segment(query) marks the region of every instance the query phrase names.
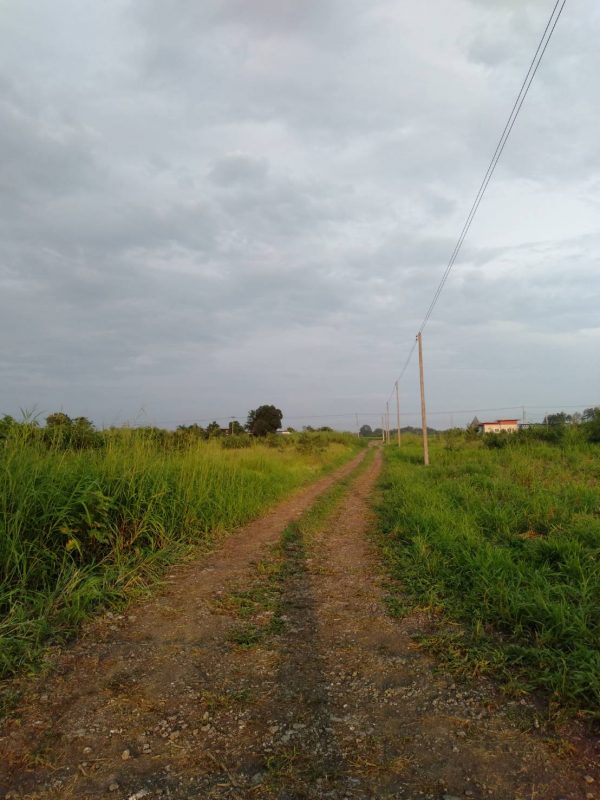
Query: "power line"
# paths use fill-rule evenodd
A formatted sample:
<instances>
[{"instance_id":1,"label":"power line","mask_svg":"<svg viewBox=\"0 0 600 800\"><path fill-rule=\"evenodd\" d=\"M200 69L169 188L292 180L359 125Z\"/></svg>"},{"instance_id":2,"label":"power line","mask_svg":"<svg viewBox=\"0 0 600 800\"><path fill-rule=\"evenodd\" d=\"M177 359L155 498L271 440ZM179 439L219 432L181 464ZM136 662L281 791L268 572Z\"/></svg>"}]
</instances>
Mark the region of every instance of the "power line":
<instances>
[{"instance_id":1,"label":"power line","mask_svg":"<svg viewBox=\"0 0 600 800\"><path fill-rule=\"evenodd\" d=\"M454 250L419 329L419 334L423 331L429 320L457 258L488 186L531 86L567 0L556 0L556 2L514 104L508 119L466 220Z\"/></svg>"},{"instance_id":2,"label":"power line","mask_svg":"<svg viewBox=\"0 0 600 800\"><path fill-rule=\"evenodd\" d=\"M483 199L485 193L517 119L564 8L567 0L556 0L555 4L516 98L497 145L476 195L453 251L418 331L420 335L426 326L432 314L457 259L475 216ZM388 402L394 392L394 388L406 372L416 348L416 339L388 397Z\"/></svg>"},{"instance_id":3,"label":"power line","mask_svg":"<svg viewBox=\"0 0 600 800\"><path fill-rule=\"evenodd\" d=\"M417 345L417 340L415 339L402 368L398 377L394 383L395 388L396 383L399 383L404 375L409 365ZM393 387L388 398L388 403L394 392L394 389Z\"/></svg>"},{"instance_id":4,"label":"power line","mask_svg":"<svg viewBox=\"0 0 600 800\"><path fill-rule=\"evenodd\" d=\"M442 410L428 411L428 415L442 415L472 413L509 411L524 408L532 410L559 408L563 410L571 408L584 408L596 406L598 404L593 402L583 403L563 403L549 402L543 405L536 405L520 403L512 406L508 405L497 407L475 408L457 408ZM317 419L327 419L361 417L379 417L381 413L370 409L370 411L344 412L314 415L307 414L295 415L284 415L284 420L291 420L300 419L304 420ZM240 418L245 415L230 415L218 417L195 418L194 423L212 421L227 421ZM169 425L186 424L181 420L166 420L149 420L147 425L156 424ZM418 409L409 409L402 412L409 417L420 413ZM142 428L145 425L137 425Z\"/></svg>"}]
</instances>

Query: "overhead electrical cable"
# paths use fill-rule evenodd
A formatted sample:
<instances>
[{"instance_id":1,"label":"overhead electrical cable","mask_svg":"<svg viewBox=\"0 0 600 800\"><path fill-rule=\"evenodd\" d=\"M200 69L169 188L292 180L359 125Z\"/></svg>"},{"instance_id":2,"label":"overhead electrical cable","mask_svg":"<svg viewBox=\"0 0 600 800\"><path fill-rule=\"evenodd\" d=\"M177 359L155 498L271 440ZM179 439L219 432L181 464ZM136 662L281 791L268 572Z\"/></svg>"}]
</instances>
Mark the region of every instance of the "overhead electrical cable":
<instances>
[{"instance_id":1,"label":"overhead electrical cable","mask_svg":"<svg viewBox=\"0 0 600 800\"><path fill-rule=\"evenodd\" d=\"M425 328L432 314L460 252L463 244L502 154L528 93L564 8L567 0L556 0L550 16L538 45L495 150L468 214L454 249L417 333L421 334ZM407 359L396 382L400 380L406 371L416 348L416 342L414 342Z\"/></svg>"},{"instance_id":2,"label":"overhead electrical cable","mask_svg":"<svg viewBox=\"0 0 600 800\"><path fill-rule=\"evenodd\" d=\"M419 329L419 333L422 333L429 320L457 258L488 186L494 173L530 88L567 0L557 0L521 87L497 146L468 215L454 250Z\"/></svg>"}]
</instances>

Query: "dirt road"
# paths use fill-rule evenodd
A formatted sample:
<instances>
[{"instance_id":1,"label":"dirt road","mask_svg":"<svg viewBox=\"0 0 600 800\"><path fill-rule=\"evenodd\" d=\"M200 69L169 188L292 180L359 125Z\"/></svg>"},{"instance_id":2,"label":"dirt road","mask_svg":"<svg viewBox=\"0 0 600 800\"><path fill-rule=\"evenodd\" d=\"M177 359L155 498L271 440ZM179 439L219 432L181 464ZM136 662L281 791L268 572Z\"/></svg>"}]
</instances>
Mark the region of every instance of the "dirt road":
<instances>
[{"instance_id":1,"label":"dirt road","mask_svg":"<svg viewBox=\"0 0 600 800\"><path fill-rule=\"evenodd\" d=\"M373 521L369 505L382 461L379 451L360 465L363 456L278 506L272 513L234 533L209 556L171 571L167 585L152 601L132 607L121 617L108 616L90 626L78 642L58 658L49 677L27 682L22 703L0 729L0 798L255 798L259 800L314 798L493 798L522 800L599 798L597 759L591 742L570 742L540 729L532 702L506 699L490 682L457 683L414 645L413 633L426 623L416 616L398 621L387 616L383 600L383 574L369 536ZM322 513L308 512L316 502ZM333 505L332 491L342 495Z\"/></svg>"}]
</instances>

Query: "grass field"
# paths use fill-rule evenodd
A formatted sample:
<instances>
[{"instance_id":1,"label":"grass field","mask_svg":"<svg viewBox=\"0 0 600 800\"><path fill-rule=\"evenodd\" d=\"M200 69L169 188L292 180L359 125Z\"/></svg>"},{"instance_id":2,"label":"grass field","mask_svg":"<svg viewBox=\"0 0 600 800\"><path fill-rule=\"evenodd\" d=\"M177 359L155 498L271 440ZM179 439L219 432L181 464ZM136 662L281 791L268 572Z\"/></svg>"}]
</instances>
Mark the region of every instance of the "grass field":
<instances>
[{"instance_id":1,"label":"grass field","mask_svg":"<svg viewBox=\"0 0 600 800\"><path fill-rule=\"evenodd\" d=\"M432 447L432 466L421 466L419 444L416 438L401 449L387 446L380 507L381 543L385 559L393 578L389 607L401 614L414 605L427 606L460 626L439 625L439 632L423 640L439 655L466 672L493 670L503 674L513 690L539 688L549 692L552 700L596 715L600 713L600 446L582 443L562 446L528 442L491 450L476 442L439 439Z\"/></svg>"},{"instance_id":2,"label":"grass field","mask_svg":"<svg viewBox=\"0 0 600 800\"><path fill-rule=\"evenodd\" d=\"M36 432L32 440L25 428L0 441L0 676L6 676L35 660L44 644L69 638L85 618L100 608L118 604L156 578L167 563L184 557L189 549L255 517L287 493L347 460L361 446L354 437L335 434L304 434L227 450L222 440L193 442L173 448L126 430L106 434L97 446L76 450L46 443Z\"/></svg>"}]
</instances>

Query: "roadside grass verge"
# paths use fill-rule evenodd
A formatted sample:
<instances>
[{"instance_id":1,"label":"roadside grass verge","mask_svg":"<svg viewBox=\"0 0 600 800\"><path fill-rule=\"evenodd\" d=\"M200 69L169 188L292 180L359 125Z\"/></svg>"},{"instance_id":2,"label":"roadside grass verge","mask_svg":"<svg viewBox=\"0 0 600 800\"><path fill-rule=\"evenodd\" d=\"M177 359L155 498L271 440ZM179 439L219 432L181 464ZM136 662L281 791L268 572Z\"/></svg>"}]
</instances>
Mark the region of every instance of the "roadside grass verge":
<instances>
[{"instance_id":1,"label":"roadside grass verge","mask_svg":"<svg viewBox=\"0 0 600 800\"><path fill-rule=\"evenodd\" d=\"M492 672L503 675L512 690L542 689L550 694L551 703L600 717L600 451L593 444L562 448L536 443L494 450L482 448L479 442L446 448L439 443L433 445L432 464L428 469L418 464L418 445L409 443L401 449L386 447L385 469L380 482L380 545L391 579L388 605L393 614L403 615L416 605L438 612L449 625L420 641L454 668L465 673Z\"/></svg>"},{"instance_id":2,"label":"roadside grass verge","mask_svg":"<svg viewBox=\"0 0 600 800\"><path fill-rule=\"evenodd\" d=\"M217 536L260 515L284 495L348 460L361 448L355 437L324 433L295 441L256 443L245 449L224 449L217 441L197 442L179 451L136 436L135 431L119 430L118 435L108 436L102 448L78 450L48 447L42 443L16 437L0 443L0 678L35 663L44 645L63 642L74 634L81 622L100 608L122 605L133 593L143 591L160 576L166 565L187 556L199 545L209 545Z\"/></svg>"}]
</instances>

